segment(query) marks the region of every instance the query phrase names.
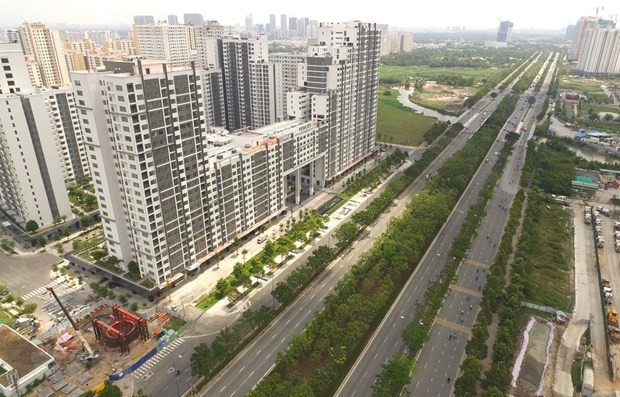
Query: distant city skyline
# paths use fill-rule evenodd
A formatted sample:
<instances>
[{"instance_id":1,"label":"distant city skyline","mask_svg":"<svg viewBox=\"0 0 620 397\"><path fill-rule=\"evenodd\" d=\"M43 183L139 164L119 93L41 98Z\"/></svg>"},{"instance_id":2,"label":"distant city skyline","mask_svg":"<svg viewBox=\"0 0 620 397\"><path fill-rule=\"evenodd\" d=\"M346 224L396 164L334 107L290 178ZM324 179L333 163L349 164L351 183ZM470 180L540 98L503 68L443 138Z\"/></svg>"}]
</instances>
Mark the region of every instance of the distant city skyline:
<instances>
[{"instance_id":1,"label":"distant city skyline","mask_svg":"<svg viewBox=\"0 0 620 397\"><path fill-rule=\"evenodd\" d=\"M83 2L75 0L60 1L56 0L25 0L4 4L0 16L0 27L15 27L26 21L40 21L50 26L65 24L91 26L112 25L131 26L134 15L153 15L156 21L166 21L169 15L177 15L182 22L184 13L201 13L205 20L217 20L226 25L244 25L245 16L252 13L255 24L267 24L271 13L278 15L276 27L280 28L280 14L292 17L304 17L329 22L356 20L386 24L403 28L445 28L449 26L464 26L467 30L484 29L497 29L501 20L513 21L515 30L533 29L562 29L582 16L594 16L598 5L600 16L605 18L620 14L620 4L616 1L605 0L594 3L583 2L566 7L566 3L556 0L545 2L526 0L515 2L492 2L477 0L462 2L445 0L413 5L408 9L400 2L393 0L377 3L377 7L350 7L350 4L321 0L294 3L281 0L259 2L239 0L229 7L223 6L216 9L198 1L180 0L167 4L139 1L128 2L117 0L109 0L105 2Z\"/></svg>"}]
</instances>

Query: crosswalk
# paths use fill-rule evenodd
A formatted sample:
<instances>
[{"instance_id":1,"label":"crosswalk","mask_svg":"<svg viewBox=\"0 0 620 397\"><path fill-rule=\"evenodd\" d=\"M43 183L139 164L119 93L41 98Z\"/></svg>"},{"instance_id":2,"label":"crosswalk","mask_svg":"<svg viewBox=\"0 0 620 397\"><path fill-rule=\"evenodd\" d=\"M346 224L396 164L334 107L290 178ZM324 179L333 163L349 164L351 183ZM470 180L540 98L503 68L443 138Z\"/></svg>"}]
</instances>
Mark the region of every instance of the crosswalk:
<instances>
[{"instance_id":1,"label":"crosswalk","mask_svg":"<svg viewBox=\"0 0 620 397\"><path fill-rule=\"evenodd\" d=\"M60 278L58 278L45 285L34 290L21 297L25 301L31 298L36 296L47 292L46 288L51 287L58 285L62 282Z\"/></svg>"},{"instance_id":2,"label":"crosswalk","mask_svg":"<svg viewBox=\"0 0 620 397\"><path fill-rule=\"evenodd\" d=\"M172 351L185 342L184 338L178 338L173 341L167 345L159 352L154 356L148 360L141 366L134 371L133 375L136 379L140 379L144 377L149 377L149 373L151 368L158 363L163 359ZM172 367L172 360L170 363Z\"/></svg>"}]
</instances>

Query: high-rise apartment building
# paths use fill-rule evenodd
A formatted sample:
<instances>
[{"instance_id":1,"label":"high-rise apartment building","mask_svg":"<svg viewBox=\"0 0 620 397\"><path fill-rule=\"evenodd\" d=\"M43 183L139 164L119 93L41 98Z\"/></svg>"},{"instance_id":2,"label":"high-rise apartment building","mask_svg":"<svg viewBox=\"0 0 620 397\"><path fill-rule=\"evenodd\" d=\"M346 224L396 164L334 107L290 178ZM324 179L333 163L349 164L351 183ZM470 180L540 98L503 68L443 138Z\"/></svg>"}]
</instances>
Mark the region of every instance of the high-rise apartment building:
<instances>
[{"instance_id":1,"label":"high-rise apartment building","mask_svg":"<svg viewBox=\"0 0 620 397\"><path fill-rule=\"evenodd\" d=\"M40 73L42 85L46 87L59 86L65 85L69 83L68 69L66 63L61 39L58 30L54 29L48 28L42 23L24 23L19 29L20 40L25 56L30 60L35 63ZM35 80L32 84L36 84Z\"/></svg>"},{"instance_id":2,"label":"high-rise apartment building","mask_svg":"<svg viewBox=\"0 0 620 397\"><path fill-rule=\"evenodd\" d=\"M215 69L220 67L218 51L218 39L222 39L225 35L225 31L224 27L216 21L208 21L199 27L195 27L195 34L197 58L197 65L206 69Z\"/></svg>"},{"instance_id":3,"label":"high-rise apartment building","mask_svg":"<svg viewBox=\"0 0 620 397\"><path fill-rule=\"evenodd\" d=\"M497 42L502 42L509 43L511 42L512 30L514 25L511 21L505 20L507 21L501 21L500 24L499 29L497 33Z\"/></svg>"},{"instance_id":4,"label":"high-rise apartment building","mask_svg":"<svg viewBox=\"0 0 620 397\"><path fill-rule=\"evenodd\" d=\"M287 37L288 26L288 22L287 15L285 14L281 14L280 17L280 25L281 37Z\"/></svg>"},{"instance_id":5,"label":"high-rise apartment building","mask_svg":"<svg viewBox=\"0 0 620 397\"><path fill-rule=\"evenodd\" d=\"M268 31L271 37L273 37L275 36L276 28L276 15L274 14L270 14L269 30Z\"/></svg>"},{"instance_id":6,"label":"high-rise apartment building","mask_svg":"<svg viewBox=\"0 0 620 397\"><path fill-rule=\"evenodd\" d=\"M293 37L296 36L297 32L297 23L298 19L295 17L289 17L288 22L288 27L289 37Z\"/></svg>"},{"instance_id":7,"label":"high-rise apartment building","mask_svg":"<svg viewBox=\"0 0 620 397\"><path fill-rule=\"evenodd\" d=\"M14 29L9 29L5 31L5 43L19 43L19 34L18 30Z\"/></svg>"},{"instance_id":8,"label":"high-rise apartment building","mask_svg":"<svg viewBox=\"0 0 620 397\"><path fill-rule=\"evenodd\" d=\"M298 73L299 67L305 63L306 53L297 53L269 53L269 62L280 65L279 68L279 73L276 77L279 89L277 94L281 99L276 103L280 107L277 111L277 114L282 116L283 120L288 118L287 105L287 96L289 92L300 89L298 78Z\"/></svg>"},{"instance_id":9,"label":"high-rise apartment building","mask_svg":"<svg viewBox=\"0 0 620 397\"><path fill-rule=\"evenodd\" d=\"M169 25L166 23L161 23L154 25L134 25L134 33L137 39L138 53L145 59L155 59L174 63L179 62L188 62L191 60L190 47L190 27L185 25Z\"/></svg>"},{"instance_id":10,"label":"high-rise apartment building","mask_svg":"<svg viewBox=\"0 0 620 397\"><path fill-rule=\"evenodd\" d=\"M137 25L146 25L150 24L151 25L155 24L155 19L153 16L149 15L140 15L138 16L134 16L134 24Z\"/></svg>"},{"instance_id":11,"label":"high-rise apartment building","mask_svg":"<svg viewBox=\"0 0 620 397\"><path fill-rule=\"evenodd\" d=\"M565 36L565 40L568 42L572 41L575 39L576 31L576 25L572 24L568 24L570 25L567 25Z\"/></svg>"},{"instance_id":12,"label":"high-rise apartment building","mask_svg":"<svg viewBox=\"0 0 620 397\"><path fill-rule=\"evenodd\" d=\"M317 44L309 46L305 68L299 76L300 82L311 96L311 120L321 123L326 123L329 130L325 164L325 173L328 179L338 175L371 153L375 145L377 106L377 94L381 33L375 24L356 22L331 24L327 23L320 23ZM297 103L288 103L293 108L299 107ZM305 101L305 97L298 97Z\"/></svg>"},{"instance_id":13,"label":"high-rise apartment building","mask_svg":"<svg viewBox=\"0 0 620 397\"><path fill-rule=\"evenodd\" d=\"M87 38L91 40L99 47L103 46L105 42L110 40L111 36L110 31L87 31L86 34Z\"/></svg>"},{"instance_id":14,"label":"high-rise apartment building","mask_svg":"<svg viewBox=\"0 0 620 397\"><path fill-rule=\"evenodd\" d=\"M252 14L248 14L245 19L245 30L248 32L252 32L254 29L253 15Z\"/></svg>"},{"instance_id":15,"label":"high-rise apartment building","mask_svg":"<svg viewBox=\"0 0 620 397\"><path fill-rule=\"evenodd\" d=\"M23 51L19 43L12 43L8 44L0 44L0 66L2 66L2 71L0 71L0 94L14 93L28 90L32 87L28 65L26 64Z\"/></svg>"},{"instance_id":16,"label":"high-rise apartment building","mask_svg":"<svg viewBox=\"0 0 620 397\"><path fill-rule=\"evenodd\" d=\"M279 65L269 64L267 36L262 35L250 37L226 37L218 42L219 69L223 71L227 121L226 127L231 131L247 128L259 128L275 122L282 118L282 114L277 113L280 97L275 94L278 90L276 86L276 77L279 73Z\"/></svg>"},{"instance_id":17,"label":"high-rise apartment building","mask_svg":"<svg viewBox=\"0 0 620 397\"><path fill-rule=\"evenodd\" d=\"M203 14L195 13L186 13L188 14L184 14L184 20L185 24L196 26L200 26L204 23L204 19L202 15Z\"/></svg>"},{"instance_id":18,"label":"high-rise apartment building","mask_svg":"<svg viewBox=\"0 0 620 397\"><path fill-rule=\"evenodd\" d=\"M0 206L18 223L23 227L30 220L34 220L41 226L52 225L56 217L63 216L72 217L72 212L65 183L80 179L88 173L88 167L82 141L82 134L71 89L67 88L37 90L15 94L0 95Z\"/></svg>"},{"instance_id":19,"label":"high-rise apartment building","mask_svg":"<svg viewBox=\"0 0 620 397\"><path fill-rule=\"evenodd\" d=\"M586 30L582 49L575 70L580 73L591 76L606 76L620 74L620 30L609 28L595 28Z\"/></svg>"},{"instance_id":20,"label":"high-rise apartment building","mask_svg":"<svg viewBox=\"0 0 620 397\"><path fill-rule=\"evenodd\" d=\"M583 50L587 32L589 29L604 28L615 28L615 21L607 20L596 17L581 17L576 24L575 31L570 50L567 55L567 61L576 61L580 58L582 50Z\"/></svg>"}]
</instances>

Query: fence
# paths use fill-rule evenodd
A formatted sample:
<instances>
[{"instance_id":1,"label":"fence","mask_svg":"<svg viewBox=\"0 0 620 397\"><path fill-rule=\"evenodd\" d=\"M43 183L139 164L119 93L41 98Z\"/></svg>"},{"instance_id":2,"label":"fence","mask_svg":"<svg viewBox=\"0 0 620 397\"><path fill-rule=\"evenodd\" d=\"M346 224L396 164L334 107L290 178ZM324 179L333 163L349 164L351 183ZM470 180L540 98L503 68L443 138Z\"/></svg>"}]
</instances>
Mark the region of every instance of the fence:
<instances>
[{"instance_id":1,"label":"fence","mask_svg":"<svg viewBox=\"0 0 620 397\"><path fill-rule=\"evenodd\" d=\"M121 379L125 376L130 374L144 364L144 363L157 354L157 348L153 348L147 353L142 357L131 365L120 372L116 374L109 375L109 380L113 381L117 381Z\"/></svg>"},{"instance_id":2,"label":"fence","mask_svg":"<svg viewBox=\"0 0 620 397\"><path fill-rule=\"evenodd\" d=\"M524 301L521 302L521 307L524 307L551 314L555 314L559 310L555 308L546 306L539 305L531 303ZM566 317L570 319L572 319L572 314L568 313L565 313Z\"/></svg>"}]
</instances>

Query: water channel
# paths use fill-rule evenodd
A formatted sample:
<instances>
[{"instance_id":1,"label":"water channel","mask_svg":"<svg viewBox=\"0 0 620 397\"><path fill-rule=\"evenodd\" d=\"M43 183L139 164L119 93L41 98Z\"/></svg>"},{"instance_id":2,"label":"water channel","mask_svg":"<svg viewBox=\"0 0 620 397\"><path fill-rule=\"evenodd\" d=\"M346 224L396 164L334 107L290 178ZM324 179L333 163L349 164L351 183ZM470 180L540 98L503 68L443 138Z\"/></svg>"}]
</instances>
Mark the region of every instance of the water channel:
<instances>
[{"instance_id":1,"label":"water channel","mask_svg":"<svg viewBox=\"0 0 620 397\"><path fill-rule=\"evenodd\" d=\"M402 87L398 87L399 96L398 97L399 102L404 106L412 109L416 112L422 115L438 119L440 121L446 122L447 121L454 123L458 121L458 117L446 115L440 113L434 110L423 107L410 101L409 95L413 93L415 89L411 88L407 89L401 86Z\"/></svg>"}]
</instances>

